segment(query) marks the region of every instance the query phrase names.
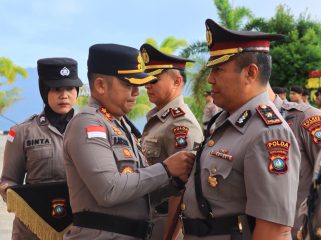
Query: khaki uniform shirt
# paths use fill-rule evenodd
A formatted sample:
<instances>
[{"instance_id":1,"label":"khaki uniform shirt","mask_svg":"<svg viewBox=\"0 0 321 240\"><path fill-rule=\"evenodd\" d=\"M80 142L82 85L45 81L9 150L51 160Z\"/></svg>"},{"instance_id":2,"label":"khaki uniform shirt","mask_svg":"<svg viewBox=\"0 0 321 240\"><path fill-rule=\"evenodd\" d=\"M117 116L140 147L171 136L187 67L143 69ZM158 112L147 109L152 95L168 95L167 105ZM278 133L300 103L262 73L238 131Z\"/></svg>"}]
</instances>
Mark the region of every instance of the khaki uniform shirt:
<instances>
[{"instance_id":1,"label":"khaki uniform shirt","mask_svg":"<svg viewBox=\"0 0 321 240\"><path fill-rule=\"evenodd\" d=\"M209 203L215 218L231 215L247 214L260 219L289 226L293 226L299 174L300 156L299 148L294 135L287 124L268 97L265 92L256 96L230 115L225 110L216 120L212 136L207 140L202 152L200 160L201 166L201 182L203 194ZM185 206L184 215L189 218L204 218L199 209L195 194L194 168L187 184L183 202ZM255 109L261 104L263 111L267 105L275 112L276 119L282 120L280 124L270 125L265 123L274 113L263 113L263 118ZM221 235L219 236L207 236L201 239L230 240L230 235ZM217 185L213 187L209 185L208 180L209 176L217 178ZM186 235L184 239L200 239L194 236ZM243 225L243 230L247 226Z\"/></svg>"},{"instance_id":2,"label":"khaki uniform shirt","mask_svg":"<svg viewBox=\"0 0 321 240\"><path fill-rule=\"evenodd\" d=\"M125 217L133 219L146 220L150 218L148 194L157 189L165 186L169 184L169 179L165 169L161 164L157 164L147 167L147 162L141 152L132 135L127 136L124 128L121 123L122 119L117 120L110 114L100 107L99 103L93 98L91 98L88 106L74 117L69 124L66 131L64 141L64 160L70 197L71 206L73 213L85 211L89 211ZM64 239L93 239L97 240L114 239L134 239L136 238L124 235L105 231L73 226L70 231L64 235ZM125 127L130 131L130 127L125 123Z\"/></svg>"},{"instance_id":3,"label":"khaki uniform shirt","mask_svg":"<svg viewBox=\"0 0 321 240\"><path fill-rule=\"evenodd\" d=\"M316 177L319 169L320 163L317 159L318 154L321 152L321 111L318 109L303 103L299 104L291 102L283 101L278 96L273 102L282 114L292 130L296 138L300 148L301 157L300 174L297 202L297 214L298 216L298 211L301 204L308 195L313 177ZM294 234L299 229L302 224L303 217L298 217L297 215L293 231Z\"/></svg>"},{"instance_id":4,"label":"khaki uniform shirt","mask_svg":"<svg viewBox=\"0 0 321 240\"><path fill-rule=\"evenodd\" d=\"M65 181L65 173L63 163L63 153L62 149L63 135L53 126L49 122L46 118L44 112L39 115L35 115L23 123L13 126L10 130L7 141L5 146L3 167L1 179L1 183L7 183L11 186L15 185L40 183L60 181ZM16 218L13 225L13 239L36 239L36 237ZM5 193L1 192L1 196L5 197Z\"/></svg>"},{"instance_id":5,"label":"khaki uniform shirt","mask_svg":"<svg viewBox=\"0 0 321 240\"><path fill-rule=\"evenodd\" d=\"M163 161L171 155L182 150L192 150L202 142L203 136L201 128L198 122L188 106L184 103L183 96L179 96L166 105L165 107L158 111L156 108L152 109L147 115L147 122L143 130L142 143L142 149L144 154L150 163L153 164L158 163Z\"/></svg>"}]
</instances>

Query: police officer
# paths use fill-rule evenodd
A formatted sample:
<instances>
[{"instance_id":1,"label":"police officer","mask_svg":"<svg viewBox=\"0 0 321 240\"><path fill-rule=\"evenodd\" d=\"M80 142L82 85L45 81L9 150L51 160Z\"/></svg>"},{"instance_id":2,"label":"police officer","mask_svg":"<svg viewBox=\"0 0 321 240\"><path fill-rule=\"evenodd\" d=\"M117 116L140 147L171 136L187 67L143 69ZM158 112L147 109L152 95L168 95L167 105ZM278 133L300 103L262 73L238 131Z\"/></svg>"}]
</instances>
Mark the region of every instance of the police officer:
<instances>
[{"instance_id":1,"label":"police officer","mask_svg":"<svg viewBox=\"0 0 321 240\"><path fill-rule=\"evenodd\" d=\"M163 161L174 153L184 150L192 150L201 143L203 138L201 128L198 122L189 107L185 104L182 93L186 79L185 68L187 62L192 62L192 60L162 53L151 45L144 43L140 49L147 73L152 76L156 76L158 81L154 83L149 83L145 85L150 102L154 103L156 107L147 113L147 122L143 130L142 143L142 149L145 156L151 165ZM163 235L168 209L167 201L156 207L154 214L155 224L152 239L163 239ZM171 198L169 201L170 208L175 199Z\"/></svg>"},{"instance_id":2,"label":"police officer","mask_svg":"<svg viewBox=\"0 0 321 240\"><path fill-rule=\"evenodd\" d=\"M83 85L77 74L77 62L70 58L47 58L38 60L37 65L39 80L39 86L40 94L44 103L44 111L38 115L34 115L24 122L14 126L10 129L5 147L3 169L2 171L0 193L5 200L7 187L24 184L31 185L40 183L65 181L65 173L63 163L63 154L62 147L64 131L69 121L74 115L74 111L73 107L76 101L79 88ZM12 239L38 239L31 231L29 231L26 227L18 218L14 218Z\"/></svg>"},{"instance_id":3,"label":"police officer","mask_svg":"<svg viewBox=\"0 0 321 240\"><path fill-rule=\"evenodd\" d=\"M176 185L177 181L171 177L174 176L186 181L194 160L194 154L189 152L181 152L168 158L164 162L149 166L141 151L139 146L132 133L131 123L126 121L125 116L133 107L139 92L138 87L158 79L143 72L143 62L138 50L130 47L116 44L97 44L90 47L88 61L88 73L91 96L88 106L75 117L68 126L64 140L64 147L65 165L71 205L74 216L74 226L65 234L64 239L140 239L149 238L150 230L150 204L152 200L149 193L166 186L170 183L179 190L182 185Z\"/></svg>"},{"instance_id":4,"label":"police officer","mask_svg":"<svg viewBox=\"0 0 321 240\"><path fill-rule=\"evenodd\" d=\"M303 100L303 88L301 86L295 85L290 88L290 92L289 97L291 102L295 102L299 104L304 103Z\"/></svg>"},{"instance_id":5,"label":"police officer","mask_svg":"<svg viewBox=\"0 0 321 240\"><path fill-rule=\"evenodd\" d=\"M296 197L299 177L300 151L294 135L291 130L268 97L267 88L271 70L271 58L269 54L270 41L282 39L281 35L256 32L247 32L233 31L222 27L209 18L206 22L206 31L207 41L210 51L210 58L207 64L211 69L208 81L212 86L212 94L215 104L224 110L215 121L213 134L201 146L202 151L197 154L195 165L188 181L182 205L182 220L185 232L185 239L205 239L224 240L237 239L272 240L290 239L291 227L294 221Z\"/></svg>"},{"instance_id":6,"label":"police officer","mask_svg":"<svg viewBox=\"0 0 321 240\"><path fill-rule=\"evenodd\" d=\"M301 156L300 175L296 209L296 217L294 226L292 230L292 236L295 238L299 229L303 223L303 216L299 216L299 209L301 204L308 195L311 183L312 180L316 178L319 170L320 163L317 159L318 155L321 151L321 111L309 105L303 103L299 104L292 102L285 101L273 93L271 88L269 87L270 98L288 123L294 134L300 147Z\"/></svg>"}]
</instances>

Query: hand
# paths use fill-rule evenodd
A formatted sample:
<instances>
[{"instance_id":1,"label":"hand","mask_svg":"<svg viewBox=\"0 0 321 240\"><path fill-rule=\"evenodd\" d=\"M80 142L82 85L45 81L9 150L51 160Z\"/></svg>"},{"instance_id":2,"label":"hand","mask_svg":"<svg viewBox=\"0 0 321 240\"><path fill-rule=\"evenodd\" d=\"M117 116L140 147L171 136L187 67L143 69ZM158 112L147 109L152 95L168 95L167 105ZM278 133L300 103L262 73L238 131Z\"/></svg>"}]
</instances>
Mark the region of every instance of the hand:
<instances>
[{"instance_id":1,"label":"hand","mask_svg":"<svg viewBox=\"0 0 321 240\"><path fill-rule=\"evenodd\" d=\"M163 162L167 167L171 175L175 177L179 177L182 181L186 182L193 166L193 165L195 158L195 154L191 152L183 151L181 151L174 154L169 157Z\"/></svg>"}]
</instances>

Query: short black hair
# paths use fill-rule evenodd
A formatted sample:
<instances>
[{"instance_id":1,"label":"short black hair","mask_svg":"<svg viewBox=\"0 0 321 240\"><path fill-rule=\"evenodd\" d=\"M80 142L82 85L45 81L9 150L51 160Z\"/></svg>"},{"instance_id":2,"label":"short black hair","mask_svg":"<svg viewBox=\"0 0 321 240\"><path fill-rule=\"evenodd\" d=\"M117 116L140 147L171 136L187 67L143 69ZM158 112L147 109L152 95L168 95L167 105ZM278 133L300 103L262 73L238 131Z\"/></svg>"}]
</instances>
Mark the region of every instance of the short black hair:
<instances>
[{"instance_id":1,"label":"short black hair","mask_svg":"<svg viewBox=\"0 0 321 240\"><path fill-rule=\"evenodd\" d=\"M304 96L309 96L310 95L310 91L308 89L304 88L302 94Z\"/></svg>"},{"instance_id":2,"label":"short black hair","mask_svg":"<svg viewBox=\"0 0 321 240\"><path fill-rule=\"evenodd\" d=\"M261 52L245 52L236 56L236 61L238 64L240 68L240 70L244 68L253 63L257 65L259 70L259 76L262 84L265 85L268 83L271 75L272 65L272 60L271 56L267 53Z\"/></svg>"},{"instance_id":3,"label":"short black hair","mask_svg":"<svg viewBox=\"0 0 321 240\"><path fill-rule=\"evenodd\" d=\"M298 85L295 85L291 87L290 90L291 91L295 92L302 95L303 93L303 88L302 87Z\"/></svg>"},{"instance_id":4,"label":"short black hair","mask_svg":"<svg viewBox=\"0 0 321 240\"><path fill-rule=\"evenodd\" d=\"M321 87L320 87L316 90L315 95L318 97L319 94L321 94Z\"/></svg>"},{"instance_id":5,"label":"short black hair","mask_svg":"<svg viewBox=\"0 0 321 240\"><path fill-rule=\"evenodd\" d=\"M285 88L276 86L277 87L272 87L273 92L277 94L281 94L286 93L286 89Z\"/></svg>"}]
</instances>

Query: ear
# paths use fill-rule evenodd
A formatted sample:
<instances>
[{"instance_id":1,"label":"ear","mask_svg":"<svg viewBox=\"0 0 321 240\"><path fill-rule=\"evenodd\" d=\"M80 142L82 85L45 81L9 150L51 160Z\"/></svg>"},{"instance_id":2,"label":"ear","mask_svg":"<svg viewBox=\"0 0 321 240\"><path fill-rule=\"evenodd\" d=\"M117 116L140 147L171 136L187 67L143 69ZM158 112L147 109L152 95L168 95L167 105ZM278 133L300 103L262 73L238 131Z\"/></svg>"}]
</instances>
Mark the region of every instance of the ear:
<instances>
[{"instance_id":1,"label":"ear","mask_svg":"<svg viewBox=\"0 0 321 240\"><path fill-rule=\"evenodd\" d=\"M177 76L174 81L174 85L177 86L181 86L183 82L183 78L181 76Z\"/></svg>"},{"instance_id":2,"label":"ear","mask_svg":"<svg viewBox=\"0 0 321 240\"><path fill-rule=\"evenodd\" d=\"M249 82L249 84L254 82L255 80L256 82L259 77L259 70L257 65L255 64L251 64L249 65L245 68L246 80L248 84Z\"/></svg>"},{"instance_id":3,"label":"ear","mask_svg":"<svg viewBox=\"0 0 321 240\"><path fill-rule=\"evenodd\" d=\"M103 95L105 93L106 89L106 80L102 77L97 77L94 81L94 88L96 92L100 95Z\"/></svg>"}]
</instances>

